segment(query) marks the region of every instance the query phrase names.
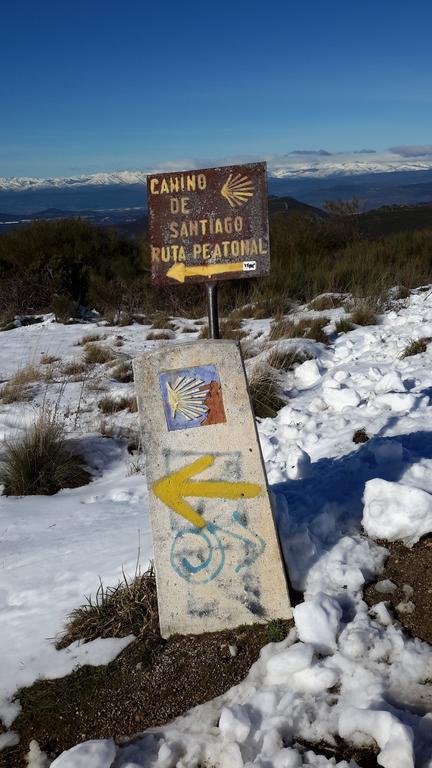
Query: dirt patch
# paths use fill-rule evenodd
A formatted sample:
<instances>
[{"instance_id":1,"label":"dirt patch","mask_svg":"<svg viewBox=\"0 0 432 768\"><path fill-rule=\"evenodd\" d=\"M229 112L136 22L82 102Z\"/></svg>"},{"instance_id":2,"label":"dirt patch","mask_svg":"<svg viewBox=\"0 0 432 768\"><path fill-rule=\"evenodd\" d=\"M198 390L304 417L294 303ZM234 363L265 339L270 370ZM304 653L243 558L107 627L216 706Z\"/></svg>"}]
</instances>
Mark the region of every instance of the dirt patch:
<instances>
[{"instance_id":1,"label":"dirt patch","mask_svg":"<svg viewBox=\"0 0 432 768\"><path fill-rule=\"evenodd\" d=\"M369 585L365 590L364 596L367 603L372 606L381 601L387 601L391 604L395 616L410 634L432 644L432 535L424 538L410 549L400 543L379 542L389 550L389 556L377 583ZM394 584L395 588L382 582L387 580ZM383 589L391 591L379 591Z\"/></svg>"},{"instance_id":2,"label":"dirt patch","mask_svg":"<svg viewBox=\"0 0 432 768\"><path fill-rule=\"evenodd\" d=\"M192 707L220 695L245 678L250 667L257 659L261 648L270 641L284 638L293 621L243 627L232 631L194 636L176 636L164 641L156 635L137 641L126 649L110 665L98 667L85 666L59 680L39 681L19 693L22 712L10 728L21 735L20 745L0 753L0 767L5 768L27 768L25 757L32 739L37 741L41 749L52 757L82 741L99 738L117 738L133 735L153 726L161 725L184 713Z\"/></svg>"},{"instance_id":3,"label":"dirt patch","mask_svg":"<svg viewBox=\"0 0 432 768\"><path fill-rule=\"evenodd\" d=\"M328 759L334 758L338 764L344 760L350 763L351 759L355 761L359 768L380 768L377 761L378 749L355 748L346 744L341 739L336 739L336 744L334 747L322 742L319 743L307 742L303 740L297 740L294 744L300 751L305 752L311 750L317 754L325 756Z\"/></svg>"}]
</instances>

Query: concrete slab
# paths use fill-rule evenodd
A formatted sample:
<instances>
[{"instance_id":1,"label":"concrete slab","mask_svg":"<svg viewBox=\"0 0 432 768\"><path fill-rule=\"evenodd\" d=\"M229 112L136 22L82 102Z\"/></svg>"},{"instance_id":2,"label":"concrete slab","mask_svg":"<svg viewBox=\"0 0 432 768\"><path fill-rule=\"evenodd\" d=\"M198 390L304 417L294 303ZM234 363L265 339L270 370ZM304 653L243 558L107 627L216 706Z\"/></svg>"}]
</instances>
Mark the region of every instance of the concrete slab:
<instances>
[{"instance_id":1,"label":"concrete slab","mask_svg":"<svg viewBox=\"0 0 432 768\"><path fill-rule=\"evenodd\" d=\"M148 483L161 630L163 636L213 631L292 615L286 581L266 483L266 479L240 351L236 342L225 340L207 340L180 344L165 344L159 349L133 361L134 372Z\"/></svg>"}]
</instances>

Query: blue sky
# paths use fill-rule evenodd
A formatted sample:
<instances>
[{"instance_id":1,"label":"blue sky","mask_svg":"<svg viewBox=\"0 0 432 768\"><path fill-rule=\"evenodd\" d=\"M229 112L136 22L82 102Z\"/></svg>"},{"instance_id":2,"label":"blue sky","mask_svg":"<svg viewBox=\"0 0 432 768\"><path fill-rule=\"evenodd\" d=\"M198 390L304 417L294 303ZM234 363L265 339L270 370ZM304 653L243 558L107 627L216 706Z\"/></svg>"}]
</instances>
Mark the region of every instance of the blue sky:
<instances>
[{"instance_id":1,"label":"blue sky","mask_svg":"<svg viewBox=\"0 0 432 768\"><path fill-rule=\"evenodd\" d=\"M202 159L203 164L227 158L258 157L304 149L339 151L368 148L380 151L395 145L432 143L432 2L391 0L326 0L259 2L235 0L212 3L199 2L80 0L71 3L66 0L26 0L2 6L0 36L1 99L0 142L0 177L19 175L42 176L141 168L170 161Z\"/></svg>"}]
</instances>

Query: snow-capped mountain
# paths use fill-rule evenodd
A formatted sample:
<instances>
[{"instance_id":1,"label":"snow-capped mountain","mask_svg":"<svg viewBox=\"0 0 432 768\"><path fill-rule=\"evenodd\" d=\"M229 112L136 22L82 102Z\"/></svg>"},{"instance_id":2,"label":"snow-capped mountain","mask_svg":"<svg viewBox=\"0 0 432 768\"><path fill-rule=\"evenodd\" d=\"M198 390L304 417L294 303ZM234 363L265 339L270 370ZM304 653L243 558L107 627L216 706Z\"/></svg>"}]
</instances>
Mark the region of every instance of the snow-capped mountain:
<instances>
[{"instance_id":1,"label":"snow-capped mountain","mask_svg":"<svg viewBox=\"0 0 432 768\"><path fill-rule=\"evenodd\" d=\"M399 147L380 153L369 150L346 153L331 153L324 150L314 151L297 151L278 156L272 155L266 156L270 178L281 179L306 179L354 176L366 174L425 171L432 170L432 147L421 147L415 148ZM18 192L45 189L70 189L80 187L96 187L145 185L147 173L168 170L167 165L163 165L139 170L86 174L64 177L37 178L25 177L0 178L0 191ZM202 161L188 161L176 164L169 164L169 171L181 171L204 166ZM238 158L217 159L212 165L238 163Z\"/></svg>"}]
</instances>

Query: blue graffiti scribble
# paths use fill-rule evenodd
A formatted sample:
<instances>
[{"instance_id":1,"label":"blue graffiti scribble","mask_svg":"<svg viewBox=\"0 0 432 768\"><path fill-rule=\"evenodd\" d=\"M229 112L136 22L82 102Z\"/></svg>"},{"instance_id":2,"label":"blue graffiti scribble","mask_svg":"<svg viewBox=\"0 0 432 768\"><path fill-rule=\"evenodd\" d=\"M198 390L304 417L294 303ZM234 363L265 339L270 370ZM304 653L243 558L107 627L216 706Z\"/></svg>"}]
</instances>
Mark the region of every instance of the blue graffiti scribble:
<instances>
[{"instance_id":1,"label":"blue graffiti scribble","mask_svg":"<svg viewBox=\"0 0 432 768\"><path fill-rule=\"evenodd\" d=\"M213 523L208 523L205 529L189 528L181 530L176 534L171 548L170 561L175 573L187 581L204 584L214 580L221 572L225 564L225 548L219 535L223 534L243 544L246 548L247 554L245 558L234 566L234 570L237 574L242 568L249 567L261 556L266 547L266 542L256 532L249 530L243 516L235 511L232 515L232 520L250 535L245 536L227 528L223 528ZM205 545L207 552L200 563L193 564L184 553L185 538L194 536L194 545L198 542Z\"/></svg>"}]
</instances>

